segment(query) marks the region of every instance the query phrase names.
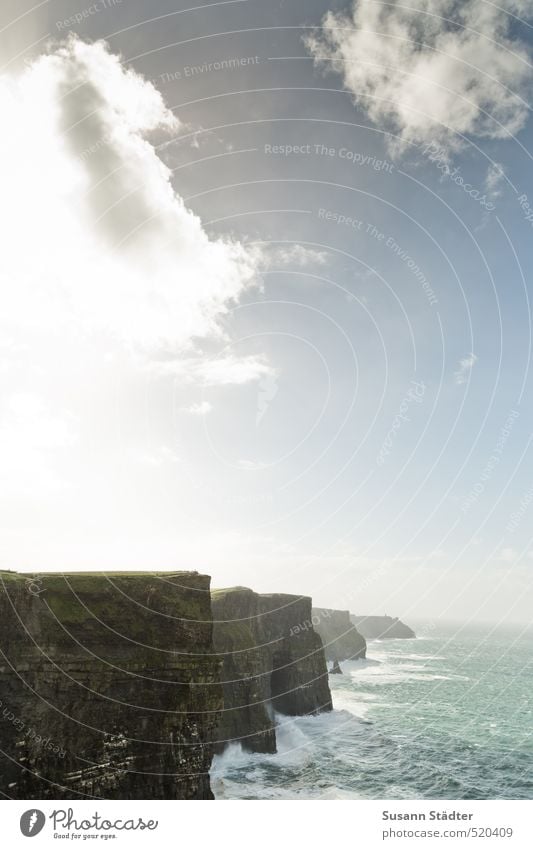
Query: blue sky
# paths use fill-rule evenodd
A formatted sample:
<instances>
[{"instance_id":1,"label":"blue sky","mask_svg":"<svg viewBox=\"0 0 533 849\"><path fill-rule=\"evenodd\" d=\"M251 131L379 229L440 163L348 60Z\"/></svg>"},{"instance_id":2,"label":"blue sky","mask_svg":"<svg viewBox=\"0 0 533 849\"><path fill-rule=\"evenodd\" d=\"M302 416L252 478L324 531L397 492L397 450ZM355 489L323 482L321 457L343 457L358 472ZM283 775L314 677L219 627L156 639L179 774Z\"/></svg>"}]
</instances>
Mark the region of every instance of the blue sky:
<instances>
[{"instance_id":1,"label":"blue sky","mask_svg":"<svg viewBox=\"0 0 533 849\"><path fill-rule=\"evenodd\" d=\"M124 1L75 7L72 2L6 6L2 13L3 107L13 131L0 152L4 185L3 225L9 247L2 279L4 303L0 426L3 438L2 565L8 568L193 568L213 574L213 583L312 594L318 604L414 618L529 621L532 599L531 296L533 192L529 106L532 36L529 4L513 0L502 9L484 1L423 0L406 4L298 2L264 5L252 0L190 8Z\"/></svg>"}]
</instances>

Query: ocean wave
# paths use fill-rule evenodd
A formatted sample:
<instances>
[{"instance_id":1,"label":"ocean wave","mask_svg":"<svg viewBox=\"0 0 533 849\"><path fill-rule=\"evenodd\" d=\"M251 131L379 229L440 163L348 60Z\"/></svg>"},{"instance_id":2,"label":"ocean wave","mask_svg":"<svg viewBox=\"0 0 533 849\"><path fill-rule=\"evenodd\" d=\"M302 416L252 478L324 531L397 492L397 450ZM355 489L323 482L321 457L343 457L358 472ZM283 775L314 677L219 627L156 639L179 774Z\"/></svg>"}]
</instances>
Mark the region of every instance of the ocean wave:
<instances>
[{"instance_id":1,"label":"ocean wave","mask_svg":"<svg viewBox=\"0 0 533 849\"><path fill-rule=\"evenodd\" d=\"M317 716L289 717L277 714L278 753L274 755L250 754L237 743L213 760L212 784L216 798L267 799L420 799L531 798L533 782L529 777L530 748L524 752L524 740L529 748L531 717L525 671L530 669L529 645L508 654L509 671L503 677L490 658L501 649L499 643L482 655L476 650L478 642L467 635L450 650L444 637L418 653L412 645L373 644L368 660L340 662L344 674L329 678L334 710ZM508 709L501 714L504 701Z\"/></svg>"},{"instance_id":2,"label":"ocean wave","mask_svg":"<svg viewBox=\"0 0 533 849\"><path fill-rule=\"evenodd\" d=\"M435 655L409 654L402 654L398 656L400 656L407 660L435 661L444 661L447 659L443 656Z\"/></svg>"},{"instance_id":3,"label":"ocean wave","mask_svg":"<svg viewBox=\"0 0 533 849\"><path fill-rule=\"evenodd\" d=\"M376 702L376 697L370 694L362 692L354 692L343 689L332 690L332 697L334 709L338 711L346 711L361 719L365 718L369 711L373 707L383 707L387 705Z\"/></svg>"},{"instance_id":4,"label":"ocean wave","mask_svg":"<svg viewBox=\"0 0 533 849\"><path fill-rule=\"evenodd\" d=\"M364 798L359 794L320 777L320 764L332 756L342 774L350 768L352 755L350 750L345 754L337 746L336 741L346 739L346 729L363 726L351 710L335 710L315 716L290 717L276 713L277 752L273 754L253 753L244 750L241 743L230 744L222 753L214 757L211 772L211 781L215 798L266 799L320 798L325 799Z\"/></svg>"}]
</instances>

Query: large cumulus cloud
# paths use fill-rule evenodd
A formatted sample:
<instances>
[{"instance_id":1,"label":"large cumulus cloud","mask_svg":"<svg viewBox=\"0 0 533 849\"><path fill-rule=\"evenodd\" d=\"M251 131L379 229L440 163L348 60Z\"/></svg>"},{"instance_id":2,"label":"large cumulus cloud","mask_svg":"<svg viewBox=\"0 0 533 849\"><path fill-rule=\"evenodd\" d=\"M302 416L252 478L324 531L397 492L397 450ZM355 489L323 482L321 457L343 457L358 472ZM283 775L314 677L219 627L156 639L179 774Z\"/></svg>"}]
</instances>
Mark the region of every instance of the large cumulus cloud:
<instances>
[{"instance_id":1,"label":"large cumulus cloud","mask_svg":"<svg viewBox=\"0 0 533 849\"><path fill-rule=\"evenodd\" d=\"M354 0L351 10L345 14L330 11L323 20L321 30L306 40L308 47L318 63L337 70L342 74L345 86L373 121L397 134L400 143L437 141L450 144L460 143L461 134L493 138L509 138L523 127L528 115L527 86L531 81L532 71L527 49L511 31L517 22L515 16L525 13L526 5L522 0L507 0L507 8L481 0L407 0L383 4L368 0Z\"/></svg>"}]
</instances>

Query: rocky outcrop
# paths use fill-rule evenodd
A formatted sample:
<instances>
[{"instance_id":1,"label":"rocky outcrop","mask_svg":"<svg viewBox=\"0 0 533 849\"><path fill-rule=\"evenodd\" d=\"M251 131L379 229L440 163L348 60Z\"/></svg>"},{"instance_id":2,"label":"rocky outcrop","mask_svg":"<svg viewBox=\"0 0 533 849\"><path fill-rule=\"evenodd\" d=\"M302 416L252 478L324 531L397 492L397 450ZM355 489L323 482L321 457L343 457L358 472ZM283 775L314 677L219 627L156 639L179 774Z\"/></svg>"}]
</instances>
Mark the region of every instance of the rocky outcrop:
<instances>
[{"instance_id":1,"label":"rocky outcrop","mask_svg":"<svg viewBox=\"0 0 533 849\"><path fill-rule=\"evenodd\" d=\"M314 628L320 636L324 645L327 660L352 660L366 658L366 641L360 632L356 629L351 621L349 611L320 608L313 608L312 617Z\"/></svg>"},{"instance_id":2,"label":"rocky outcrop","mask_svg":"<svg viewBox=\"0 0 533 849\"><path fill-rule=\"evenodd\" d=\"M23 575L4 571L0 576L0 793L10 798L67 799L90 797L125 799L212 799L209 780L214 734L222 704L219 661L213 651L209 577L193 573L88 573Z\"/></svg>"},{"instance_id":3,"label":"rocky outcrop","mask_svg":"<svg viewBox=\"0 0 533 849\"><path fill-rule=\"evenodd\" d=\"M416 638L415 632L397 618L393 618L389 616L358 616L352 615L351 619L353 623L359 631L367 639L407 639Z\"/></svg>"},{"instance_id":4,"label":"rocky outcrop","mask_svg":"<svg viewBox=\"0 0 533 849\"><path fill-rule=\"evenodd\" d=\"M217 750L222 751L230 742L239 742L249 751L276 752L275 711L288 715L314 714L332 709L325 658L321 640L311 624L311 598L283 594L260 595L247 588L237 587L212 591L212 602L215 647L223 659L222 675L224 695L224 707L217 737Z\"/></svg>"}]
</instances>

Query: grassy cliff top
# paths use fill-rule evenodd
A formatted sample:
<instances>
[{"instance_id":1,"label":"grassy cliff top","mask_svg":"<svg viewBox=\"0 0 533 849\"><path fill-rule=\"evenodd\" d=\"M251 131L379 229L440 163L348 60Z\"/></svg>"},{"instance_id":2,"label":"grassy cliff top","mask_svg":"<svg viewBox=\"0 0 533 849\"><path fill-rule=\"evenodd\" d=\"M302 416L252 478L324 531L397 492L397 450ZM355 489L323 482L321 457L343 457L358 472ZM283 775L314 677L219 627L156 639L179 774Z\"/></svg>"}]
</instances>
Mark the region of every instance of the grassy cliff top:
<instances>
[{"instance_id":1,"label":"grassy cliff top","mask_svg":"<svg viewBox=\"0 0 533 849\"><path fill-rule=\"evenodd\" d=\"M235 587L221 588L213 588L211 591L211 595L214 596L222 597L222 596L237 592L255 592L248 587L240 586L233 586Z\"/></svg>"},{"instance_id":2,"label":"grassy cliff top","mask_svg":"<svg viewBox=\"0 0 533 849\"><path fill-rule=\"evenodd\" d=\"M129 634L141 638L155 632L147 641L152 645L158 645L158 633L179 628L201 628L211 622L209 586L211 577L195 572L127 571L31 572L25 573L0 570L0 601L7 596L17 603L31 603L37 615L47 616L51 613L61 624L122 629L126 627Z\"/></svg>"},{"instance_id":3,"label":"grassy cliff top","mask_svg":"<svg viewBox=\"0 0 533 849\"><path fill-rule=\"evenodd\" d=\"M337 609L331 608L313 607L313 614L321 615L327 618L329 616L341 614L343 618L350 617L351 615L349 609Z\"/></svg>"},{"instance_id":4,"label":"grassy cliff top","mask_svg":"<svg viewBox=\"0 0 533 849\"><path fill-rule=\"evenodd\" d=\"M64 577L69 579L74 578L96 578L153 577L165 579L179 577L201 576L197 571L159 571L145 570L131 571L125 570L63 571L19 572L8 570L0 570L0 578L5 581L8 580L25 580L31 578L60 578Z\"/></svg>"},{"instance_id":5,"label":"grassy cliff top","mask_svg":"<svg viewBox=\"0 0 533 849\"><path fill-rule=\"evenodd\" d=\"M260 599L286 599L291 602L303 600L309 600L310 596L278 592L274 593L258 593L248 587L240 586L232 586L234 587L222 588L212 588L211 593L212 597L221 598L236 593L243 592L252 593Z\"/></svg>"}]
</instances>

